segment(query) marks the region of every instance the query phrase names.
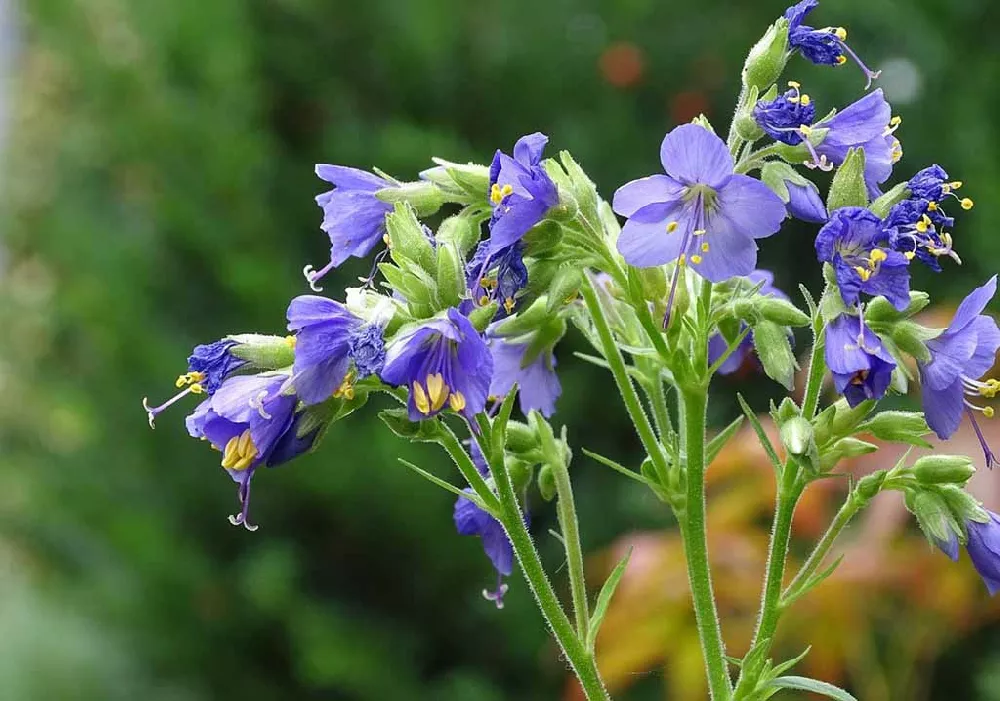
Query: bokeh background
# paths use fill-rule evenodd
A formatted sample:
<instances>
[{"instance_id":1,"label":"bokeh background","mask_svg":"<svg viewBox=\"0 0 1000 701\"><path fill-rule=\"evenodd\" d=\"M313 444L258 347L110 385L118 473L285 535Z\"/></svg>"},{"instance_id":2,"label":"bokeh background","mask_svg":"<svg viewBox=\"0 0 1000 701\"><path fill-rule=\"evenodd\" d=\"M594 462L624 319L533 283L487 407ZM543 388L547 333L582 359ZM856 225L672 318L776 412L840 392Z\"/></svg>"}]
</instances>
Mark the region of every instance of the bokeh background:
<instances>
[{"instance_id":1,"label":"bokeh background","mask_svg":"<svg viewBox=\"0 0 1000 701\"><path fill-rule=\"evenodd\" d=\"M733 105L744 53L785 5L778 1L510 0L366 0L0 0L0 191L0 698L168 701L306 699L468 701L577 698L522 580L515 574L503 612L479 596L493 575L477 543L452 532L452 499L395 463L399 455L454 479L440 453L403 445L380 426L372 409L333 427L318 453L256 477L253 535L225 522L236 507L235 487L206 448L185 436L182 407L149 430L139 400L167 397L192 345L237 331L281 332L287 300L304 290L301 266L326 262L313 163L376 166L407 180L436 156L484 162L523 133L541 129L581 162L607 196L625 180L658 171L658 143L667 129L703 111L722 128ZM786 619L777 649L790 657L814 642L804 670L844 683L863 699L1000 699L1000 628L990 601L967 560L956 565L931 552L890 494L850 533L842 570ZM851 44L885 74L880 82L903 120L901 178L935 160L964 181L978 207L961 218L955 237L966 264L939 276L919 273L915 285L934 292L942 314L1000 264L1000 146L995 117L1000 111L1000 6L990 0L829 0L814 23L849 26ZM637 552L600 642L601 664L620 699L704 699L679 550L666 508L648 493L578 454L572 468L594 583L628 544ZM758 588L772 487L760 456L741 437L712 469L713 551L730 647L743 652ZM558 420L570 426L572 442L635 464L639 448L607 376L571 356L582 343L572 332L558 353L564 390ZM819 284L810 228L792 226L763 244L762 259L785 289ZM786 76L803 82L822 112L860 97L864 80L851 66L831 70L794 59ZM776 387L749 372L719 382L711 410L715 426L733 418L737 388L763 409ZM797 558L837 503L845 481L836 479L811 491L796 522ZM533 527L551 569L560 567L552 511L535 496ZM975 487L988 506L1000 507L1000 475L983 474ZM333 290L368 272L360 261L327 280ZM849 468L858 472L891 463L887 454Z\"/></svg>"}]
</instances>

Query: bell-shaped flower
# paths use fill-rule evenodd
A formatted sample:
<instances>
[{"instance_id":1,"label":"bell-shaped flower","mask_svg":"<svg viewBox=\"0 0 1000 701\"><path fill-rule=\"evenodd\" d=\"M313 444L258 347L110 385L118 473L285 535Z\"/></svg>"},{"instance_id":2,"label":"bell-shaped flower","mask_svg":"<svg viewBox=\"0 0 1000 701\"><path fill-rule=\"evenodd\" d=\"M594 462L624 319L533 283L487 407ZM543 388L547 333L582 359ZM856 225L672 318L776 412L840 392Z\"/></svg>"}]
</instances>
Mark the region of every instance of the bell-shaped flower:
<instances>
[{"instance_id":1,"label":"bell-shaped flower","mask_svg":"<svg viewBox=\"0 0 1000 701\"><path fill-rule=\"evenodd\" d=\"M490 188L488 198L493 210L490 225L490 250L496 252L517 242L532 228L544 219L548 211L558 203L558 189L541 164L542 154L549 137L545 135L538 132L521 137L515 144L513 158L498 150L495 154L490 170Z\"/></svg>"},{"instance_id":2,"label":"bell-shaped flower","mask_svg":"<svg viewBox=\"0 0 1000 701\"><path fill-rule=\"evenodd\" d=\"M807 15L819 5L818 0L802 0L796 4L788 8L784 14L789 23L788 30L788 41L791 48L799 51L802 56L813 63L823 65L843 65L850 58L860 67L867 80L866 90L881 72L871 70L846 43L847 33L843 27L830 27L816 29L803 23Z\"/></svg>"},{"instance_id":3,"label":"bell-shaped flower","mask_svg":"<svg viewBox=\"0 0 1000 701\"><path fill-rule=\"evenodd\" d=\"M556 360L550 347L530 357L527 352L530 348L530 343L512 342L502 338L489 338L488 342L493 358L493 375L489 390L489 396L501 397L507 394L516 384L519 392L518 400L521 411L525 414L537 409L544 417L550 417L555 411L555 403L561 393L561 385L555 370Z\"/></svg>"},{"instance_id":4,"label":"bell-shaped flower","mask_svg":"<svg viewBox=\"0 0 1000 701\"><path fill-rule=\"evenodd\" d=\"M891 382L892 373L896 366L894 359L877 335L868 328L858 316L842 314L828 324L825 333L825 359L833 377L836 390L844 396L850 406L854 407L867 399L879 399L884 396Z\"/></svg>"}]
</instances>

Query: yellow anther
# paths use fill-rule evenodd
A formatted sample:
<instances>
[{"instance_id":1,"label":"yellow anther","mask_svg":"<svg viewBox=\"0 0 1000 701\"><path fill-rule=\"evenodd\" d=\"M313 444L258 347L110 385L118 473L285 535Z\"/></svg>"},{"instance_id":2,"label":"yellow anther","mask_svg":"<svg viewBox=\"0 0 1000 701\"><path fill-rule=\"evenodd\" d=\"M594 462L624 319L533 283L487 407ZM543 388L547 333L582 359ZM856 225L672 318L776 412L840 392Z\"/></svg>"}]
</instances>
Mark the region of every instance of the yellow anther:
<instances>
[{"instance_id":1,"label":"yellow anther","mask_svg":"<svg viewBox=\"0 0 1000 701\"><path fill-rule=\"evenodd\" d=\"M481 306L485 306L489 304L490 302L490 298L486 295L482 295L479 299L479 305Z\"/></svg>"},{"instance_id":2,"label":"yellow anther","mask_svg":"<svg viewBox=\"0 0 1000 701\"><path fill-rule=\"evenodd\" d=\"M847 37L847 30L843 27L835 27L833 32L837 38L841 41L845 41Z\"/></svg>"},{"instance_id":3,"label":"yellow anther","mask_svg":"<svg viewBox=\"0 0 1000 701\"><path fill-rule=\"evenodd\" d=\"M892 127L896 127L900 125L902 121L901 117L899 116L893 116L890 120L889 125Z\"/></svg>"},{"instance_id":4,"label":"yellow anther","mask_svg":"<svg viewBox=\"0 0 1000 701\"><path fill-rule=\"evenodd\" d=\"M423 387L420 383L415 381L412 386L413 400L415 405L419 412L426 415L430 414L430 404L426 393Z\"/></svg>"},{"instance_id":5,"label":"yellow anther","mask_svg":"<svg viewBox=\"0 0 1000 701\"><path fill-rule=\"evenodd\" d=\"M669 233L673 233L678 227L678 223L676 221L672 221L667 224L667 225L666 229L668 234Z\"/></svg>"},{"instance_id":6,"label":"yellow anther","mask_svg":"<svg viewBox=\"0 0 1000 701\"><path fill-rule=\"evenodd\" d=\"M949 188L953 190L955 190L960 189L963 185L963 181L952 181L952 182L948 184Z\"/></svg>"},{"instance_id":7,"label":"yellow anther","mask_svg":"<svg viewBox=\"0 0 1000 701\"><path fill-rule=\"evenodd\" d=\"M293 335L289 335L284 338L285 344L290 348L295 349L297 342L297 337Z\"/></svg>"},{"instance_id":8,"label":"yellow anther","mask_svg":"<svg viewBox=\"0 0 1000 701\"><path fill-rule=\"evenodd\" d=\"M798 127L799 133L807 137L811 135L813 130L809 125L803 124Z\"/></svg>"},{"instance_id":9,"label":"yellow anther","mask_svg":"<svg viewBox=\"0 0 1000 701\"><path fill-rule=\"evenodd\" d=\"M915 256L915 252L911 251L908 251L904 253L904 257L908 260L912 260Z\"/></svg>"},{"instance_id":10,"label":"yellow anther","mask_svg":"<svg viewBox=\"0 0 1000 701\"><path fill-rule=\"evenodd\" d=\"M690 255L690 259L693 264L699 264L703 261L702 256L701 256L697 254Z\"/></svg>"},{"instance_id":11,"label":"yellow anther","mask_svg":"<svg viewBox=\"0 0 1000 701\"><path fill-rule=\"evenodd\" d=\"M886 260L887 256L886 252L883 249L877 248L872 250L869 256L870 264L873 268L879 263Z\"/></svg>"},{"instance_id":12,"label":"yellow anther","mask_svg":"<svg viewBox=\"0 0 1000 701\"><path fill-rule=\"evenodd\" d=\"M809 106L811 103L811 99L809 95L805 94L803 94L800 99L800 102L802 106Z\"/></svg>"},{"instance_id":13,"label":"yellow anther","mask_svg":"<svg viewBox=\"0 0 1000 701\"><path fill-rule=\"evenodd\" d=\"M847 62L847 57L844 55L839 55L836 59L836 61L838 65L842 65Z\"/></svg>"},{"instance_id":14,"label":"yellow anther","mask_svg":"<svg viewBox=\"0 0 1000 701\"><path fill-rule=\"evenodd\" d=\"M509 184L501 186L495 183L491 188L490 199L495 204L500 204L504 198L513 193L513 187Z\"/></svg>"},{"instance_id":15,"label":"yellow anther","mask_svg":"<svg viewBox=\"0 0 1000 701\"><path fill-rule=\"evenodd\" d=\"M439 411L444 405L448 398L450 389L445 382L441 373L427 375L426 382L427 394L430 400L432 411Z\"/></svg>"},{"instance_id":16,"label":"yellow anther","mask_svg":"<svg viewBox=\"0 0 1000 701\"><path fill-rule=\"evenodd\" d=\"M693 231L693 235L696 236L701 236L706 234L708 232L704 229L697 229Z\"/></svg>"},{"instance_id":17,"label":"yellow anther","mask_svg":"<svg viewBox=\"0 0 1000 701\"><path fill-rule=\"evenodd\" d=\"M449 398L449 405L455 412L461 412L466 406L466 401L463 394L460 392L453 392Z\"/></svg>"},{"instance_id":18,"label":"yellow anther","mask_svg":"<svg viewBox=\"0 0 1000 701\"><path fill-rule=\"evenodd\" d=\"M791 80L787 82L788 87L795 88L793 89L798 89L802 86L799 82Z\"/></svg>"},{"instance_id":19,"label":"yellow anther","mask_svg":"<svg viewBox=\"0 0 1000 701\"><path fill-rule=\"evenodd\" d=\"M939 208L938 204L932 201L928 203L928 211L937 211Z\"/></svg>"},{"instance_id":20,"label":"yellow anther","mask_svg":"<svg viewBox=\"0 0 1000 701\"><path fill-rule=\"evenodd\" d=\"M504 309L509 315L513 310L516 304L513 298L507 297L504 302Z\"/></svg>"},{"instance_id":21,"label":"yellow anther","mask_svg":"<svg viewBox=\"0 0 1000 701\"><path fill-rule=\"evenodd\" d=\"M177 388L181 388L188 384L188 379L187 381L188 374L183 374L178 376L177 380L175 381L175 385Z\"/></svg>"},{"instance_id":22,"label":"yellow anther","mask_svg":"<svg viewBox=\"0 0 1000 701\"><path fill-rule=\"evenodd\" d=\"M353 370L345 376L337 390L333 394L333 398L340 398L342 397L348 400L354 399L355 395L354 384L355 374Z\"/></svg>"},{"instance_id":23,"label":"yellow anther","mask_svg":"<svg viewBox=\"0 0 1000 701\"><path fill-rule=\"evenodd\" d=\"M969 210L973 208L974 204L973 200L969 198L964 198L959 202L964 210Z\"/></svg>"},{"instance_id":24,"label":"yellow anther","mask_svg":"<svg viewBox=\"0 0 1000 701\"><path fill-rule=\"evenodd\" d=\"M871 276L871 271L868 269L861 266L855 266L855 270L863 282L864 281L868 281Z\"/></svg>"},{"instance_id":25,"label":"yellow anther","mask_svg":"<svg viewBox=\"0 0 1000 701\"><path fill-rule=\"evenodd\" d=\"M686 258L685 254L681 254L678 259L678 265L682 267L686 265Z\"/></svg>"},{"instance_id":26,"label":"yellow anther","mask_svg":"<svg viewBox=\"0 0 1000 701\"><path fill-rule=\"evenodd\" d=\"M226 469L241 470L248 468L257 456L257 449L253 442L250 430L248 429L241 434L230 439L224 447L221 465Z\"/></svg>"},{"instance_id":27,"label":"yellow anther","mask_svg":"<svg viewBox=\"0 0 1000 701\"><path fill-rule=\"evenodd\" d=\"M701 251L703 252L707 252L711 249L708 243L703 243L701 246Z\"/></svg>"},{"instance_id":28,"label":"yellow anther","mask_svg":"<svg viewBox=\"0 0 1000 701\"><path fill-rule=\"evenodd\" d=\"M189 388L192 394L202 394L204 391L202 384L198 383L193 383Z\"/></svg>"},{"instance_id":29,"label":"yellow anther","mask_svg":"<svg viewBox=\"0 0 1000 701\"><path fill-rule=\"evenodd\" d=\"M995 414L994 408L990 406L983 407L983 415L987 418L993 418Z\"/></svg>"},{"instance_id":30,"label":"yellow anther","mask_svg":"<svg viewBox=\"0 0 1000 701\"><path fill-rule=\"evenodd\" d=\"M930 227L931 222L928 217L924 214L923 217L915 223L915 227L917 231L921 233L925 233Z\"/></svg>"},{"instance_id":31,"label":"yellow anther","mask_svg":"<svg viewBox=\"0 0 1000 701\"><path fill-rule=\"evenodd\" d=\"M386 247L391 249L392 245L391 244L391 240L387 232L385 235L384 233L382 239Z\"/></svg>"}]
</instances>

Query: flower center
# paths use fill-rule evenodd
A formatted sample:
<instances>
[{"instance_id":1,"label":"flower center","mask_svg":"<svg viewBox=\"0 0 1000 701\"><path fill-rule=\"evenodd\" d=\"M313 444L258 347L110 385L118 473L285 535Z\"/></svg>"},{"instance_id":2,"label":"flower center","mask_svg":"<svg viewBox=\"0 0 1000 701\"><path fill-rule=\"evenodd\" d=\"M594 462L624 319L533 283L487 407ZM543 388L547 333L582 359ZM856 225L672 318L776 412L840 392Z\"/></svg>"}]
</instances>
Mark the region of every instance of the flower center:
<instances>
[{"instance_id":1,"label":"flower center","mask_svg":"<svg viewBox=\"0 0 1000 701\"><path fill-rule=\"evenodd\" d=\"M412 387L414 403L421 414L428 415L440 411L446 403L456 412L464 409L466 405L465 397L461 392L452 390L446 383L441 373L428 374L423 384L418 381L414 381Z\"/></svg>"},{"instance_id":2,"label":"flower center","mask_svg":"<svg viewBox=\"0 0 1000 701\"><path fill-rule=\"evenodd\" d=\"M501 185L494 183L491 188L490 197L491 202L495 205L499 205L506 197L513 193L513 189L512 185L508 184Z\"/></svg>"}]
</instances>

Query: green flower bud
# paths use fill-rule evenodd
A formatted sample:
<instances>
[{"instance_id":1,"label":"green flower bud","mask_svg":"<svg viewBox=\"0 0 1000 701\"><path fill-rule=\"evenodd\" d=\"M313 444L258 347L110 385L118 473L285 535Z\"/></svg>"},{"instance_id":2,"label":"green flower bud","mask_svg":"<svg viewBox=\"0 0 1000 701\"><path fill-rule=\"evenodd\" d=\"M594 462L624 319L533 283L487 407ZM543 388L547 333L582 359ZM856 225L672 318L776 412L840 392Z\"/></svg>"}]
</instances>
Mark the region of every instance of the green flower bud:
<instances>
[{"instance_id":1,"label":"green flower bud","mask_svg":"<svg viewBox=\"0 0 1000 701\"><path fill-rule=\"evenodd\" d=\"M557 271L548 288L546 310L550 315L577 297L580 288L583 283L583 272L574 266L560 266Z\"/></svg>"},{"instance_id":2,"label":"green flower bud","mask_svg":"<svg viewBox=\"0 0 1000 701\"><path fill-rule=\"evenodd\" d=\"M415 209L420 216L424 217L432 215L437 212L446 200L443 192L434 182L422 180L415 182L402 184L396 187L383 188L374 194L380 200L391 204L406 203Z\"/></svg>"},{"instance_id":3,"label":"green flower bud","mask_svg":"<svg viewBox=\"0 0 1000 701\"><path fill-rule=\"evenodd\" d=\"M507 450L513 454L518 455L525 455L537 450L539 446L539 440L534 430L528 425L524 423L512 420L507 423L506 444Z\"/></svg>"},{"instance_id":4,"label":"green flower bud","mask_svg":"<svg viewBox=\"0 0 1000 701\"><path fill-rule=\"evenodd\" d=\"M919 490L907 494L907 506L915 516L921 529L932 544L937 545L953 541L954 536L961 536L963 532L947 502L938 492L927 490Z\"/></svg>"},{"instance_id":5,"label":"green flower bud","mask_svg":"<svg viewBox=\"0 0 1000 701\"><path fill-rule=\"evenodd\" d=\"M443 437L444 433L440 423L436 418L417 422L410 421L407 409L403 408L381 410L378 416L396 436L415 442L436 442Z\"/></svg>"},{"instance_id":6,"label":"green flower bud","mask_svg":"<svg viewBox=\"0 0 1000 701\"><path fill-rule=\"evenodd\" d=\"M940 332L928 329L914 322L907 320L903 320L891 325L889 329L889 337L898 348L921 362L926 363L930 362L931 358L930 352L926 345L926 341L936 337Z\"/></svg>"},{"instance_id":7,"label":"green flower bud","mask_svg":"<svg viewBox=\"0 0 1000 701\"><path fill-rule=\"evenodd\" d=\"M882 440L908 443L923 447L931 446L921 438L930 432L923 414L919 412L893 411L885 411L879 413L858 427L858 432L867 432Z\"/></svg>"},{"instance_id":8,"label":"green flower bud","mask_svg":"<svg viewBox=\"0 0 1000 701\"><path fill-rule=\"evenodd\" d=\"M528 486L534 474L533 468L533 464L526 462L518 457L507 454L505 457L505 465L511 480L512 485L516 492L523 492Z\"/></svg>"},{"instance_id":9,"label":"green flower bud","mask_svg":"<svg viewBox=\"0 0 1000 701\"><path fill-rule=\"evenodd\" d=\"M552 468L546 464L541 466L538 472L537 481L539 491L543 499L547 502L550 502L557 497L557 491L555 479L552 473Z\"/></svg>"},{"instance_id":10,"label":"green flower bud","mask_svg":"<svg viewBox=\"0 0 1000 701\"><path fill-rule=\"evenodd\" d=\"M742 73L742 82L747 89L755 88L759 91L763 91L778 80L782 73L789 57L788 43L788 20L781 18L771 25L761 38L751 49L746 59Z\"/></svg>"},{"instance_id":11,"label":"green flower bud","mask_svg":"<svg viewBox=\"0 0 1000 701\"><path fill-rule=\"evenodd\" d=\"M257 370L277 370L291 366L294 361L294 337L253 334L228 335L228 339L237 342L228 350L233 356L249 363Z\"/></svg>"},{"instance_id":12,"label":"green flower bud","mask_svg":"<svg viewBox=\"0 0 1000 701\"><path fill-rule=\"evenodd\" d=\"M834 444L822 451L821 456L821 468L824 472L828 471L834 467L842 460L874 452L878 450L878 446L851 437L847 437L836 441Z\"/></svg>"},{"instance_id":13,"label":"green flower bud","mask_svg":"<svg viewBox=\"0 0 1000 701\"><path fill-rule=\"evenodd\" d=\"M911 317L923 310L930 303L930 297L926 292L910 290L910 303L904 311L898 311L884 296L879 296L870 300L866 306L865 313L866 322L870 325L892 322Z\"/></svg>"},{"instance_id":14,"label":"green flower bud","mask_svg":"<svg viewBox=\"0 0 1000 701\"><path fill-rule=\"evenodd\" d=\"M848 206L867 207L868 201L867 186L864 179L865 161L865 154L863 148L853 148L848 151L846 158L835 173L827 199L827 209L831 214L837 209Z\"/></svg>"},{"instance_id":15,"label":"green flower bud","mask_svg":"<svg viewBox=\"0 0 1000 701\"><path fill-rule=\"evenodd\" d=\"M497 302L490 302L489 304L479 307L474 308L468 315L468 319L472 325L478 332L483 333L490 324L497 313L498 307Z\"/></svg>"},{"instance_id":16,"label":"green flower bud","mask_svg":"<svg viewBox=\"0 0 1000 701\"><path fill-rule=\"evenodd\" d=\"M776 413L776 419L778 423L783 424L801 415L801 410L790 397L785 397L779 406Z\"/></svg>"},{"instance_id":17,"label":"green flower bud","mask_svg":"<svg viewBox=\"0 0 1000 701\"><path fill-rule=\"evenodd\" d=\"M436 235L436 239L439 245L443 243L454 245L463 256L473 249L479 241L482 233L481 226L486 217L480 209L472 208L465 208L456 215L447 218L439 226Z\"/></svg>"},{"instance_id":18,"label":"green flower bud","mask_svg":"<svg viewBox=\"0 0 1000 701\"><path fill-rule=\"evenodd\" d=\"M941 455L928 455L918 459L912 466L912 473L918 481L924 484L951 484L964 485L972 476L976 470L970 458L963 456Z\"/></svg>"},{"instance_id":19,"label":"green flower bud","mask_svg":"<svg viewBox=\"0 0 1000 701\"><path fill-rule=\"evenodd\" d=\"M797 456L802 456L815 449L814 433L812 424L801 416L794 416L782 424L779 432L782 443L789 454Z\"/></svg>"},{"instance_id":20,"label":"green flower bud","mask_svg":"<svg viewBox=\"0 0 1000 701\"><path fill-rule=\"evenodd\" d=\"M436 260L433 246L425 234L412 207L402 202L397 202L394 207L394 211L386 215L386 227L393 261L404 268L408 262L413 262L426 272L432 275L436 273Z\"/></svg>"},{"instance_id":21,"label":"green flower bud","mask_svg":"<svg viewBox=\"0 0 1000 701\"><path fill-rule=\"evenodd\" d=\"M432 158L437 167L426 170L421 173L422 178L433 182L453 195L462 195L469 204L485 203L490 186L489 179L489 167L471 163L463 164L454 163L438 158Z\"/></svg>"},{"instance_id":22,"label":"green flower bud","mask_svg":"<svg viewBox=\"0 0 1000 701\"><path fill-rule=\"evenodd\" d=\"M796 359L791 347L789 334L786 328L770 321L762 321L753 327L754 337L754 343L758 357L767 375L790 391L794 388L794 375L798 367Z\"/></svg>"},{"instance_id":23,"label":"green flower bud","mask_svg":"<svg viewBox=\"0 0 1000 701\"><path fill-rule=\"evenodd\" d=\"M753 116L753 109L758 101L759 91L757 86L749 86L743 102L734 118L734 126L737 134L743 139L750 142L755 142L764 136L765 132L757 123Z\"/></svg>"},{"instance_id":24,"label":"green flower bud","mask_svg":"<svg viewBox=\"0 0 1000 701\"><path fill-rule=\"evenodd\" d=\"M830 426L830 435L837 438L853 434L858 425L872 412L877 404L876 400L866 400L852 408L844 398L840 398L833 405L834 412Z\"/></svg>"},{"instance_id":25,"label":"green flower bud","mask_svg":"<svg viewBox=\"0 0 1000 701\"><path fill-rule=\"evenodd\" d=\"M547 300L543 298L538 298L531 305L499 323L495 330L490 332L497 336L511 338L524 335L532 332L539 328L551 315L547 310Z\"/></svg>"},{"instance_id":26,"label":"green flower bud","mask_svg":"<svg viewBox=\"0 0 1000 701\"><path fill-rule=\"evenodd\" d=\"M439 303L445 307L458 306L466 287L464 268L464 262L453 245L449 244L439 244L436 249L437 259L437 268L436 281Z\"/></svg>"},{"instance_id":27,"label":"green flower bud","mask_svg":"<svg viewBox=\"0 0 1000 701\"><path fill-rule=\"evenodd\" d=\"M895 186L872 202L869 209L880 218L885 218L894 205L907 198L911 194L907 188L908 181L903 181Z\"/></svg>"},{"instance_id":28,"label":"green flower bud","mask_svg":"<svg viewBox=\"0 0 1000 701\"><path fill-rule=\"evenodd\" d=\"M755 306L762 317L767 320L783 326L801 327L809 325L811 320L809 315L799 309L789 301L769 296L759 296L754 299Z\"/></svg>"},{"instance_id":29,"label":"green flower bud","mask_svg":"<svg viewBox=\"0 0 1000 701\"><path fill-rule=\"evenodd\" d=\"M880 492L888 474L886 470L878 470L860 479L855 488L855 493L866 502L871 499Z\"/></svg>"},{"instance_id":30,"label":"green flower bud","mask_svg":"<svg viewBox=\"0 0 1000 701\"><path fill-rule=\"evenodd\" d=\"M528 257L542 257L554 251L559 245L563 237L563 230L561 225L552 219L546 219L535 226L521 239L524 246L524 255Z\"/></svg>"}]
</instances>

